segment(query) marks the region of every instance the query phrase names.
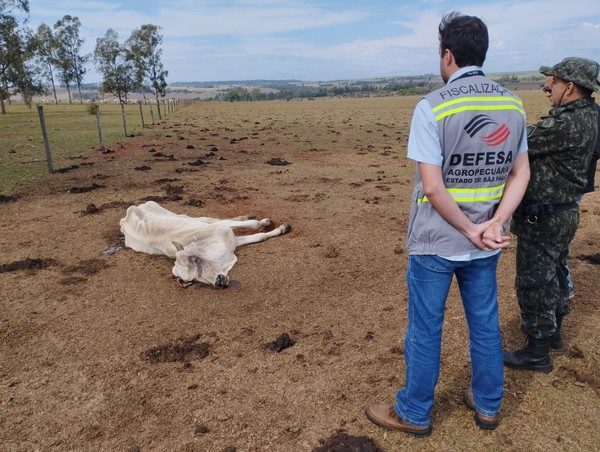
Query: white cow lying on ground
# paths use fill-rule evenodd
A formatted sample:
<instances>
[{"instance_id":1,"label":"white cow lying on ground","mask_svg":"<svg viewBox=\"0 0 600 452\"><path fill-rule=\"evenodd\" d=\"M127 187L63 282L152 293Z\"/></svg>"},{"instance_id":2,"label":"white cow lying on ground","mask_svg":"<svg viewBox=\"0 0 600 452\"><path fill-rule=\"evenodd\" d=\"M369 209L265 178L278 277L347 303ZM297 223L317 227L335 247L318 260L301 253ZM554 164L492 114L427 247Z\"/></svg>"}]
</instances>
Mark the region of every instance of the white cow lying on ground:
<instances>
[{"instance_id":1,"label":"white cow lying on ground","mask_svg":"<svg viewBox=\"0 0 600 452\"><path fill-rule=\"evenodd\" d=\"M172 213L155 202L149 201L138 206L131 206L127 209L126 216L120 220L121 231L125 237L125 245L137 251L176 258L172 273L181 280L190 283L196 281L222 288L226 287L229 283L228 273L236 262L237 258L234 253L237 246L259 242L289 232L292 226L284 224L272 231L239 237L234 235L233 229L242 228L256 229L272 225L270 219L257 220L250 216L244 216L223 220L205 217L190 217L186 215Z\"/></svg>"}]
</instances>

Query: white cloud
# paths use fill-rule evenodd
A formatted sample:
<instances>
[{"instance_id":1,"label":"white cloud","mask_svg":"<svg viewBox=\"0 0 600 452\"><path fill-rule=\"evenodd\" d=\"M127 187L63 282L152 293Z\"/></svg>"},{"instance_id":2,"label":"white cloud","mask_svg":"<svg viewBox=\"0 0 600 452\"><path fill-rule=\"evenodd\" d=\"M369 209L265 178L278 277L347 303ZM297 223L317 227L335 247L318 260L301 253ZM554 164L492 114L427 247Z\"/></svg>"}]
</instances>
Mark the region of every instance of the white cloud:
<instances>
[{"instance_id":1,"label":"white cloud","mask_svg":"<svg viewBox=\"0 0 600 452\"><path fill-rule=\"evenodd\" d=\"M144 23L154 23L163 27L164 34L171 38L214 36L239 36L264 35L314 29L355 22L364 19L369 14L361 11L349 10L331 12L317 7L298 4L294 2L263 0L243 0L224 6L216 2L179 1L176 6L171 2L155 2L156 8L141 12L126 3L122 5L103 1L83 2L64 0L59 3L43 0L32 6L32 14L54 24L62 15L59 11L68 11L70 15L78 16L86 28L93 30L112 28L118 30L130 30Z\"/></svg>"},{"instance_id":2,"label":"white cloud","mask_svg":"<svg viewBox=\"0 0 600 452\"><path fill-rule=\"evenodd\" d=\"M199 10L195 9L183 10L162 9L155 20L163 25L165 32L171 37L212 36L226 35L231 36L267 35L314 29L355 22L364 18L366 14L353 11L333 12L326 12L311 8L283 7L259 8L240 7L240 8L221 10Z\"/></svg>"},{"instance_id":3,"label":"white cloud","mask_svg":"<svg viewBox=\"0 0 600 452\"><path fill-rule=\"evenodd\" d=\"M571 54L600 60L600 3L596 0L534 0L505 2L499 0L465 4L440 0L423 0L417 3L399 3L397 8L382 13L376 0L364 5L343 7L343 3L315 2L304 0L180 0L175 4L166 0L149 1L147 8L135 7L133 2L56 0L40 0L31 3L32 18L52 24L66 11L81 18L86 39L85 51L92 51L97 37L101 36L110 27L118 31L124 40L133 29L145 23L154 23L163 27L165 64L170 71L171 79L260 78L282 73L285 79L308 76L312 78L349 77L438 72L437 27L442 14L455 10L482 17L490 30L490 46L485 68L492 71L533 70L543 64L552 64ZM383 37L373 38L375 19L380 19L387 34L380 33ZM312 30L322 30L319 36L331 36L317 43L309 36ZM346 41L335 40L334 27L343 27Z\"/></svg>"}]
</instances>

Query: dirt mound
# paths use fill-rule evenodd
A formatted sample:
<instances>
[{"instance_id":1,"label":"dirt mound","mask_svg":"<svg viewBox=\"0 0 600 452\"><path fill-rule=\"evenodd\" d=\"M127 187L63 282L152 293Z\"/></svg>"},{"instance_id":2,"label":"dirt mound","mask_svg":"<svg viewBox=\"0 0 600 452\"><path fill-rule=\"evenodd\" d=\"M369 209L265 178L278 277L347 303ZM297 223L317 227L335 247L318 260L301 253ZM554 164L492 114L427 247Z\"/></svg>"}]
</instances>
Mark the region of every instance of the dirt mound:
<instances>
[{"instance_id":1,"label":"dirt mound","mask_svg":"<svg viewBox=\"0 0 600 452\"><path fill-rule=\"evenodd\" d=\"M71 166L63 167L59 168L54 170L55 173L66 173L79 168L81 166L77 165L69 165Z\"/></svg>"},{"instance_id":2,"label":"dirt mound","mask_svg":"<svg viewBox=\"0 0 600 452\"><path fill-rule=\"evenodd\" d=\"M288 161L283 158L275 157L270 159L266 162L266 163L270 165L277 166L282 166L291 165L291 162Z\"/></svg>"},{"instance_id":3,"label":"dirt mound","mask_svg":"<svg viewBox=\"0 0 600 452\"><path fill-rule=\"evenodd\" d=\"M34 270L32 271L43 269L56 265L56 261L52 259L25 258L25 259L17 261L12 262L7 264L0 265L0 273L4 273L17 271L24 270Z\"/></svg>"},{"instance_id":4,"label":"dirt mound","mask_svg":"<svg viewBox=\"0 0 600 452\"><path fill-rule=\"evenodd\" d=\"M204 342L197 342L202 335L198 334L188 338L180 338L177 342L160 346L150 348L142 354L142 359L154 364L156 363L175 362L188 362L191 360L200 360L208 356L210 347L208 343Z\"/></svg>"},{"instance_id":5,"label":"dirt mound","mask_svg":"<svg viewBox=\"0 0 600 452\"><path fill-rule=\"evenodd\" d=\"M100 184L93 183L91 184L82 186L78 186L72 187L67 190L68 193L85 193L94 190L102 188L106 187L105 186Z\"/></svg>"},{"instance_id":6,"label":"dirt mound","mask_svg":"<svg viewBox=\"0 0 600 452\"><path fill-rule=\"evenodd\" d=\"M16 195L9 196L5 195L0 195L0 204L4 204L10 202L16 202L18 198L18 196Z\"/></svg>"},{"instance_id":7,"label":"dirt mound","mask_svg":"<svg viewBox=\"0 0 600 452\"><path fill-rule=\"evenodd\" d=\"M107 209L121 209L126 208L132 205L132 202L122 201L114 201L106 203L97 206L93 203L88 204L82 212L83 215L91 215L99 213Z\"/></svg>"},{"instance_id":8,"label":"dirt mound","mask_svg":"<svg viewBox=\"0 0 600 452\"><path fill-rule=\"evenodd\" d=\"M600 253L594 253L596 254L588 255L580 255L578 259L583 260L591 263L594 265L600 265Z\"/></svg>"},{"instance_id":9,"label":"dirt mound","mask_svg":"<svg viewBox=\"0 0 600 452\"><path fill-rule=\"evenodd\" d=\"M384 452L373 439L366 436L351 436L344 432L340 432L326 440L321 440L321 446L313 448L312 452Z\"/></svg>"},{"instance_id":10,"label":"dirt mound","mask_svg":"<svg viewBox=\"0 0 600 452\"><path fill-rule=\"evenodd\" d=\"M275 352L280 352L287 348L291 347L296 344L291 338L288 333L282 333L278 338L273 341L266 344L266 348Z\"/></svg>"},{"instance_id":11,"label":"dirt mound","mask_svg":"<svg viewBox=\"0 0 600 452\"><path fill-rule=\"evenodd\" d=\"M188 162L187 165L192 166L199 166L206 165L210 162L206 162L199 158L191 162Z\"/></svg>"}]
</instances>

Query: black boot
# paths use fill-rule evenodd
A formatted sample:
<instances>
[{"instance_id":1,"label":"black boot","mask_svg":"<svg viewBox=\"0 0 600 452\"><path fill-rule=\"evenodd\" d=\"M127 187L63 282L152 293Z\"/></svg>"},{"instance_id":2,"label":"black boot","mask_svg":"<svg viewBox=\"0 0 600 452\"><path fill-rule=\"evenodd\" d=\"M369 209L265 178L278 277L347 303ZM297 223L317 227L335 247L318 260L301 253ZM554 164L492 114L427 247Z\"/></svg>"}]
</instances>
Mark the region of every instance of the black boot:
<instances>
[{"instance_id":1,"label":"black boot","mask_svg":"<svg viewBox=\"0 0 600 452\"><path fill-rule=\"evenodd\" d=\"M522 349L514 351L504 351L503 354L504 365L511 368L525 370L531 370L546 373L550 372L553 368L549 352L550 346L550 338L537 339L529 335L526 344Z\"/></svg>"},{"instance_id":2,"label":"black boot","mask_svg":"<svg viewBox=\"0 0 600 452\"><path fill-rule=\"evenodd\" d=\"M555 333L550 336L549 340L550 348L555 350L559 350L563 348L563 343L561 333L561 328L562 324L563 316L562 314L557 314L556 317L557 328Z\"/></svg>"}]
</instances>

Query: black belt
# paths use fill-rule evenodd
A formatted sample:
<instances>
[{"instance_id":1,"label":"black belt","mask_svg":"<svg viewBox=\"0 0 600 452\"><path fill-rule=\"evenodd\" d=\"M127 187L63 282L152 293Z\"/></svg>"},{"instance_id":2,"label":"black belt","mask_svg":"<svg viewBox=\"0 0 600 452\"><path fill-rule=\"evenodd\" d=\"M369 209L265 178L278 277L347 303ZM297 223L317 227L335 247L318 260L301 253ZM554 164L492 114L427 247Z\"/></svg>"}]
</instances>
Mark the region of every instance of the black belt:
<instances>
[{"instance_id":1,"label":"black belt","mask_svg":"<svg viewBox=\"0 0 600 452\"><path fill-rule=\"evenodd\" d=\"M573 209L579 207L576 201L566 203L560 203L546 204L538 203L521 206L515 212L513 216L517 221L522 221L524 220L531 224L537 223L541 219L548 217L561 212Z\"/></svg>"}]
</instances>

